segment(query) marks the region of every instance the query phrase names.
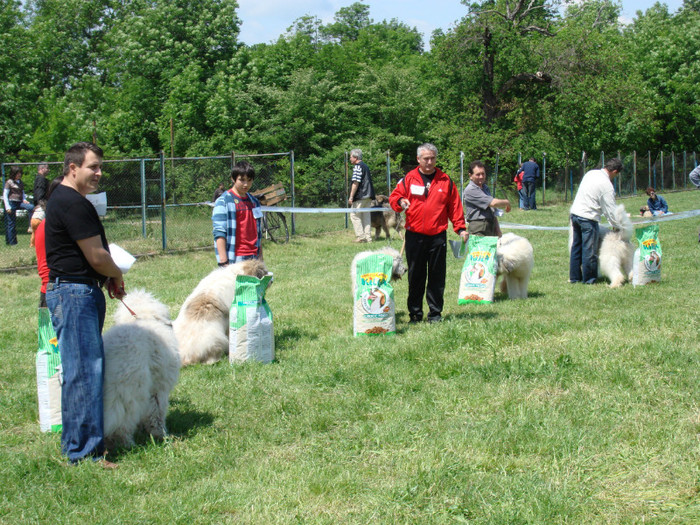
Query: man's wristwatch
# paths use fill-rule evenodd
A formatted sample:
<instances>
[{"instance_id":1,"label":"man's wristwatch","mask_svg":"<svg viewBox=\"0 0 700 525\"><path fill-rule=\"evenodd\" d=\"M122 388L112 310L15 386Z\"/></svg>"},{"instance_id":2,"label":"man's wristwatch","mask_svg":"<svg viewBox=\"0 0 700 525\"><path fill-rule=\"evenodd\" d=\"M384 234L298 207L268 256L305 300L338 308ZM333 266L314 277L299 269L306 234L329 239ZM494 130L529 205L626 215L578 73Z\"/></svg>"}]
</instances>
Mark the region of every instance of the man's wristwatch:
<instances>
[{"instance_id":1,"label":"man's wristwatch","mask_svg":"<svg viewBox=\"0 0 700 525\"><path fill-rule=\"evenodd\" d=\"M229 265L229 262L227 261L225 262L220 262L218 263L218 267L225 267Z\"/></svg>"}]
</instances>

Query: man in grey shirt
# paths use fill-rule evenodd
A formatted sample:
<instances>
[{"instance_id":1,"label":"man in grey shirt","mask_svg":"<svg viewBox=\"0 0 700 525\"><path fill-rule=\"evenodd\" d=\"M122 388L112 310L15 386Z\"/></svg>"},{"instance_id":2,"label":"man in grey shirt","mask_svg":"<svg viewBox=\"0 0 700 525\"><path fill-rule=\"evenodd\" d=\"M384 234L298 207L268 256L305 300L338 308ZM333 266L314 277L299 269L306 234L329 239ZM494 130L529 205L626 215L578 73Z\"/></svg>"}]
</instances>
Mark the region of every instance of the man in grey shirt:
<instances>
[{"instance_id":1,"label":"man in grey shirt","mask_svg":"<svg viewBox=\"0 0 700 525\"><path fill-rule=\"evenodd\" d=\"M470 235L491 236L500 237L502 234L494 208L501 208L508 212L512 211L508 199L494 199L485 183L486 177L486 170L482 161L477 160L470 163L469 172L470 182L463 192L462 198L466 221L468 222L468 231Z\"/></svg>"}]
</instances>

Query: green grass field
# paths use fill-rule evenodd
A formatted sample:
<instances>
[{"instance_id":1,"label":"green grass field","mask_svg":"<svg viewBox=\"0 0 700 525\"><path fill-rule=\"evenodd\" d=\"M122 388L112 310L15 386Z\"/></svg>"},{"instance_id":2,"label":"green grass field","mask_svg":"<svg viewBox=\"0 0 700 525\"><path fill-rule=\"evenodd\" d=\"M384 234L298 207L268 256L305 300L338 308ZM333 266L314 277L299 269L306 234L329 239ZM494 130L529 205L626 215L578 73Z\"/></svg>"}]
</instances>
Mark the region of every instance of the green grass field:
<instances>
[{"instance_id":1,"label":"green grass field","mask_svg":"<svg viewBox=\"0 0 700 525\"><path fill-rule=\"evenodd\" d=\"M602 283L593 286L569 285L566 231L515 231L531 240L536 260L528 300L510 301L498 294L494 305L456 305L461 261L449 257L444 323L407 325L406 282L396 283L397 329L396 337L353 338L349 266L356 249L351 231L294 237L287 245L265 244L265 258L276 279L266 298L274 314L277 360L272 364L193 366L184 369L172 394L168 423L171 434L163 443L141 436L135 448L110 452L120 468L108 472L89 462L72 468L60 454L60 436L39 432L35 372L38 278L33 271L0 275L0 359L0 523L324 523L623 524L700 522L700 355L698 351L698 218L661 222L659 235L664 254L661 284L612 290ZM127 290L144 286L170 306L173 317L194 285L215 266L211 251L141 258L126 277ZM568 205L508 214L507 222L555 226L566 225ZM700 193L686 192L666 196L673 211L696 209ZM628 212L638 210L645 198L624 199ZM115 304L109 300L107 325Z\"/></svg>"}]
</instances>

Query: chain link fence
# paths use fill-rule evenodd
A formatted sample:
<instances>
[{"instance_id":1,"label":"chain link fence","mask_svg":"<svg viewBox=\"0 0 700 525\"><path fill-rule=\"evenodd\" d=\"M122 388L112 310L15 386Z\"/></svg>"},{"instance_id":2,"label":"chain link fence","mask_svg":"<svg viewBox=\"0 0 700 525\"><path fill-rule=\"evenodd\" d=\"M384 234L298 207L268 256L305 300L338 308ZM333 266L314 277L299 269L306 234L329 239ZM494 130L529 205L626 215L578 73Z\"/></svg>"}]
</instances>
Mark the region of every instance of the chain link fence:
<instances>
[{"instance_id":1,"label":"chain link fence","mask_svg":"<svg viewBox=\"0 0 700 525\"><path fill-rule=\"evenodd\" d=\"M108 239L135 254L145 254L212 247L211 216L213 195L220 183L230 188L230 171L235 161L246 160L257 170L252 194L277 183L283 184L287 197L279 206L313 208L346 208L352 171L348 152L323 162L304 160L295 163L294 152L262 154L238 154L234 152L227 156L171 158L104 159L100 190L107 194L107 213L103 220ZM624 171L615 181L618 196L643 194L648 185L654 187L659 193L692 187L687 174L699 163L696 152L660 152L628 153L612 152L623 161ZM538 205L572 201L584 172L601 166L610 153L602 152L553 159L544 154L537 160L541 173L537 195ZM347 213L283 213L291 234L312 234L341 230L349 227ZM387 151L364 159L370 168L376 193L389 195L396 183L417 164L395 161ZM18 245L0 244L0 269L30 267L36 264L34 249L29 246L29 216L19 213L17 220ZM507 159L496 155L493 160L485 160L489 185L496 196L518 202L513 178L522 158ZM62 159L57 155L26 157L23 162L0 163L3 188L11 166L22 166L25 191L30 199L39 164L48 164L50 180L62 173ZM458 159L439 158L438 162L461 189L469 183L468 168L470 160L462 153ZM6 229L3 205L2 230Z\"/></svg>"}]
</instances>

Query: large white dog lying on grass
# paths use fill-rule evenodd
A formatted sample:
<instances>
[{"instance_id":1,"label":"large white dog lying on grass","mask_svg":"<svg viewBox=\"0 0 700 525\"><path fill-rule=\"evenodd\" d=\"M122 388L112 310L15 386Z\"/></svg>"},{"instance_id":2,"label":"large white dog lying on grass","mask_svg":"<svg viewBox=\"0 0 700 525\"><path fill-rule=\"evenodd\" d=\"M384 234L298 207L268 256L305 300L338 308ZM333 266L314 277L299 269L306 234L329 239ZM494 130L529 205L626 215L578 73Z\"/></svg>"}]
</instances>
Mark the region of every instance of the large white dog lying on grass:
<instances>
[{"instance_id":1,"label":"large white dog lying on grass","mask_svg":"<svg viewBox=\"0 0 700 525\"><path fill-rule=\"evenodd\" d=\"M198 363L212 364L218 361L229 352L229 311L235 295L235 283L237 275L247 275L262 278L269 272L261 260L253 259L216 269L202 279L185 301L173 326L179 345L182 366Z\"/></svg>"},{"instance_id":2,"label":"large white dog lying on grass","mask_svg":"<svg viewBox=\"0 0 700 525\"><path fill-rule=\"evenodd\" d=\"M512 233L507 233L498 239L497 248L497 275L502 278L500 288L502 293L508 293L509 299L528 298L528 287L531 273L534 266L534 254L532 246L527 239Z\"/></svg>"},{"instance_id":3,"label":"large white dog lying on grass","mask_svg":"<svg viewBox=\"0 0 700 525\"><path fill-rule=\"evenodd\" d=\"M104 430L107 447L134 445L133 435L139 427L156 438L162 438L166 433L166 415L169 403L169 396L179 377L180 361L176 341L167 307L144 290L134 290L123 299L135 313L134 318L121 303L114 315L115 324L103 334L105 357L104 401Z\"/></svg>"}]
</instances>

